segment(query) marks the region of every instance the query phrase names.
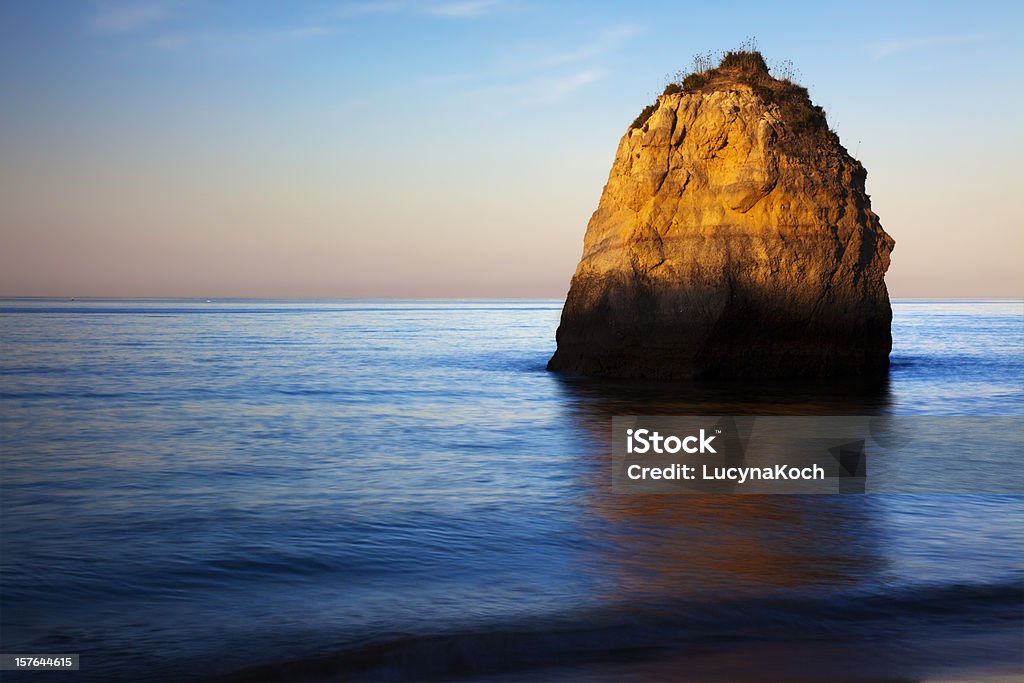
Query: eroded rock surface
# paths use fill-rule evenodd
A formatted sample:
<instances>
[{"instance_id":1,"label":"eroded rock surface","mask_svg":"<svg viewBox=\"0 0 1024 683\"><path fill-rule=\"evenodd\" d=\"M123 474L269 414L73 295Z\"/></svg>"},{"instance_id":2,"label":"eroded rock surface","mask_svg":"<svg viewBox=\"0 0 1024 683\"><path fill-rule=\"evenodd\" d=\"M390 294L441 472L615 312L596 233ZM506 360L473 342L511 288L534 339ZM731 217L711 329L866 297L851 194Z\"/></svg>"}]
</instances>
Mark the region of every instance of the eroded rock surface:
<instances>
[{"instance_id":1,"label":"eroded rock surface","mask_svg":"<svg viewBox=\"0 0 1024 683\"><path fill-rule=\"evenodd\" d=\"M557 351L548 364L550 370L600 376L676 379L711 376L764 378L880 375L889 368L891 310L884 279L894 241L882 228L865 191L866 172L828 128L822 111L810 103L805 88L771 78L765 68L754 73L717 69L702 86L662 96L647 121L639 121L622 136L601 200L587 227L582 258L573 277L557 335Z\"/></svg>"}]
</instances>

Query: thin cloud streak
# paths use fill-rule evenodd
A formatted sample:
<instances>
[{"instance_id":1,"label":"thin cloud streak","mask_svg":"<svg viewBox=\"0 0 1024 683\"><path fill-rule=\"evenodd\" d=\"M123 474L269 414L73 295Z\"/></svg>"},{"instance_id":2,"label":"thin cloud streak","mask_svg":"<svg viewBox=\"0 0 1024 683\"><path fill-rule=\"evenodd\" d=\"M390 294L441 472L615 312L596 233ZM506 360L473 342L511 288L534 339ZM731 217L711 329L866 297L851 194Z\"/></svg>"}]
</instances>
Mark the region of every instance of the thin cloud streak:
<instances>
[{"instance_id":1,"label":"thin cloud streak","mask_svg":"<svg viewBox=\"0 0 1024 683\"><path fill-rule=\"evenodd\" d=\"M534 93L522 100L524 104L543 104L556 102L564 100L583 87L600 79L602 74L595 70L586 70L562 78L542 79L532 85Z\"/></svg>"},{"instance_id":2,"label":"thin cloud streak","mask_svg":"<svg viewBox=\"0 0 1024 683\"><path fill-rule=\"evenodd\" d=\"M489 13L499 5L498 0L472 0L463 2L454 2L431 6L425 9L425 13L435 16L451 18L470 18L479 17Z\"/></svg>"},{"instance_id":3,"label":"thin cloud streak","mask_svg":"<svg viewBox=\"0 0 1024 683\"><path fill-rule=\"evenodd\" d=\"M128 33L140 30L165 20L169 15L167 8L157 3L142 3L116 4L104 3L97 8L90 21L91 28L102 33Z\"/></svg>"},{"instance_id":4,"label":"thin cloud streak","mask_svg":"<svg viewBox=\"0 0 1024 683\"><path fill-rule=\"evenodd\" d=\"M870 47L873 59L877 61L898 54L923 48L965 44L978 42L986 40L989 36L976 35L946 36L939 36L892 40L873 44Z\"/></svg>"},{"instance_id":5,"label":"thin cloud streak","mask_svg":"<svg viewBox=\"0 0 1024 683\"><path fill-rule=\"evenodd\" d=\"M471 0L433 4L424 6L404 0L368 0L364 2L351 3L338 6L329 12L330 17L341 20L373 15L404 14L416 14L455 19L480 17L490 13L500 5L500 0Z\"/></svg>"},{"instance_id":6,"label":"thin cloud streak","mask_svg":"<svg viewBox=\"0 0 1024 683\"><path fill-rule=\"evenodd\" d=\"M570 51L552 54L541 58L537 63L542 66L553 66L583 61L596 58L615 49L640 33L640 28L630 24L624 24L607 28L599 33L593 40Z\"/></svg>"},{"instance_id":7,"label":"thin cloud streak","mask_svg":"<svg viewBox=\"0 0 1024 683\"><path fill-rule=\"evenodd\" d=\"M220 48L255 47L261 42L274 43L290 39L301 39L335 33L351 21L375 16L414 15L456 19L482 17L500 5L499 0L476 0L419 7L404 0L370 0L341 5L307 19L305 23L289 28L238 28L174 31L166 31L148 42L161 49L170 50L193 47ZM166 19L170 13L154 3L116 6L105 6L92 22L94 27L108 33L124 33L142 28Z\"/></svg>"},{"instance_id":8,"label":"thin cloud streak","mask_svg":"<svg viewBox=\"0 0 1024 683\"><path fill-rule=\"evenodd\" d=\"M330 11L329 16L335 19L350 19L364 16L394 14L402 12L409 8L409 3L403 0L371 0L366 2L360 2L341 5Z\"/></svg>"},{"instance_id":9,"label":"thin cloud streak","mask_svg":"<svg viewBox=\"0 0 1024 683\"><path fill-rule=\"evenodd\" d=\"M533 106L551 104L566 100L583 87L602 78L604 73L594 69L587 69L559 77L544 77L518 83L491 86L478 89L469 93L472 96L500 97L506 99L511 103L520 106Z\"/></svg>"},{"instance_id":10,"label":"thin cloud streak","mask_svg":"<svg viewBox=\"0 0 1024 683\"><path fill-rule=\"evenodd\" d=\"M505 84L493 85L469 90L467 94L471 96L499 96L518 106L532 106L552 104L567 100L584 87L604 77L605 71L600 64L601 57L614 51L641 32L640 28L632 24L621 24L608 27L598 32L591 38L578 43L576 48L561 52L556 52L536 57L536 48L521 48L520 53L533 52L534 57L506 60L508 78ZM487 77L488 83L500 80L493 74ZM575 68L572 72L565 74L564 69Z\"/></svg>"},{"instance_id":11,"label":"thin cloud streak","mask_svg":"<svg viewBox=\"0 0 1024 683\"><path fill-rule=\"evenodd\" d=\"M316 25L309 25L278 29L266 29L211 31L199 31L168 33L156 37L151 43L158 48L170 51L184 49L227 49L252 48L292 40L298 40L331 34L336 31L328 26Z\"/></svg>"}]
</instances>

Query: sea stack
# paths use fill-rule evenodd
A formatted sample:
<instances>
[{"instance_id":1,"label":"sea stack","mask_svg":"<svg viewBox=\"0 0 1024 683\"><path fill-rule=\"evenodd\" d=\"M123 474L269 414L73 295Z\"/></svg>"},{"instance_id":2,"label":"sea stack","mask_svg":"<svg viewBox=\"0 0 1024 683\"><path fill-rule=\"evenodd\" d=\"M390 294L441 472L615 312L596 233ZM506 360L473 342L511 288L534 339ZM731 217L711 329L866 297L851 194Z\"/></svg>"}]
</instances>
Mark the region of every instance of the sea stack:
<instances>
[{"instance_id":1,"label":"sea stack","mask_svg":"<svg viewBox=\"0 0 1024 683\"><path fill-rule=\"evenodd\" d=\"M883 230L865 191L866 171L828 127L823 110L811 103L806 88L772 76L759 52L727 52L718 67L691 74L647 107L622 137L599 204L587 227L582 257L571 282L557 334L557 350L548 365L549 370L595 376L660 379L879 376L887 373L891 346L891 310L884 279L895 241Z\"/></svg>"}]
</instances>

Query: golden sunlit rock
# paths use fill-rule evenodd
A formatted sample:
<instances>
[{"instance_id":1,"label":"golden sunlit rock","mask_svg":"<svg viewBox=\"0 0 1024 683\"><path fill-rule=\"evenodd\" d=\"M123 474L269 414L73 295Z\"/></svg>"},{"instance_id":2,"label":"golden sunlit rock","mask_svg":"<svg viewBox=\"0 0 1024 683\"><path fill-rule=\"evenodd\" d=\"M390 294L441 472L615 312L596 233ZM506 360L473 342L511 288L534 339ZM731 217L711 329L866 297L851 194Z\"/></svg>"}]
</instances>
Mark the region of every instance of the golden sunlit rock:
<instances>
[{"instance_id":1,"label":"golden sunlit rock","mask_svg":"<svg viewBox=\"0 0 1024 683\"><path fill-rule=\"evenodd\" d=\"M891 311L884 278L894 240L883 230L865 192L866 170L841 144L801 86L771 77L758 52L729 53L719 67L687 78L683 86L673 85L633 123L621 140L602 196L585 232L583 256L572 279L557 335L558 347L548 366L551 370L591 375L675 379L699 377L817 377L885 374L891 345Z\"/></svg>"}]
</instances>

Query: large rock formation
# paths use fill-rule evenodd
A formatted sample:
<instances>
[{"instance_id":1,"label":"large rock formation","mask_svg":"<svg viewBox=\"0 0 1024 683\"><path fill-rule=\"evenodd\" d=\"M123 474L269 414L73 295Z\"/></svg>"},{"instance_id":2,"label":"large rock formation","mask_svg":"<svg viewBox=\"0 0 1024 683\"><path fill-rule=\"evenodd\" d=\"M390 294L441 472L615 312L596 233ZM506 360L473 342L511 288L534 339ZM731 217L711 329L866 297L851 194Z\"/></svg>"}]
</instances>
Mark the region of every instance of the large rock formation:
<instances>
[{"instance_id":1,"label":"large rock formation","mask_svg":"<svg viewBox=\"0 0 1024 683\"><path fill-rule=\"evenodd\" d=\"M557 334L557 350L547 366L552 370L601 376L677 379L699 377L817 377L885 374L891 345L891 310L883 278L894 241L882 228L865 191L866 172L828 128L823 111L811 104L805 88L771 77L759 53L728 53L720 66L673 85L642 113L622 138L600 202L587 227L582 258L573 277Z\"/></svg>"}]
</instances>

